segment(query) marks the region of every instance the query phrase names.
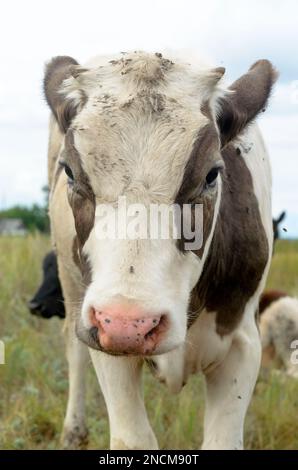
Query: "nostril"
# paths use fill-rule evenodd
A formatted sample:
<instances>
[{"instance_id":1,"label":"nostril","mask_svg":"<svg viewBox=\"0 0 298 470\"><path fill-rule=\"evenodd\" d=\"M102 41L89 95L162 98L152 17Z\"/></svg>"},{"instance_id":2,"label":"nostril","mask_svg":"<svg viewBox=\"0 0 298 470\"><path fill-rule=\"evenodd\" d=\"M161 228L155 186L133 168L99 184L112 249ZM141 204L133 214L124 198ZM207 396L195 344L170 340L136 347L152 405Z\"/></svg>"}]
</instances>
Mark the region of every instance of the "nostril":
<instances>
[{"instance_id":1,"label":"nostril","mask_svg":"<svg viewBox=\"0 0 298 470\"><path fill-rule=\"evenodd\" d=\"M152 320L152 327L147 333L145 336L145 340L160 333L165 330L167 322L166 315L162 315L159 319L155 318Z\"/></svg>"},{"instance_id":2,"label":"nostril","mask_svg":"<svg viewBox=\"0 0 298 470\"><path fill-rule=\"evenodd\" d=\"M98 343L98 328L96 326L92 326L94 327L91 327L89 331L90 333L91 338L97 343Z\"/></svg>"},{"instance_id":3,"label":"nostril","mask_svg":"<svg viewBox=\"0 0 298 470\"><path fill-rule=\"evenodd\" d=\"M91 308L90 313L90 321L93 327L95 327L97 330L99 326L103 321L102 311L100 311L94 308Z\"/></svg>"}]
</instances>

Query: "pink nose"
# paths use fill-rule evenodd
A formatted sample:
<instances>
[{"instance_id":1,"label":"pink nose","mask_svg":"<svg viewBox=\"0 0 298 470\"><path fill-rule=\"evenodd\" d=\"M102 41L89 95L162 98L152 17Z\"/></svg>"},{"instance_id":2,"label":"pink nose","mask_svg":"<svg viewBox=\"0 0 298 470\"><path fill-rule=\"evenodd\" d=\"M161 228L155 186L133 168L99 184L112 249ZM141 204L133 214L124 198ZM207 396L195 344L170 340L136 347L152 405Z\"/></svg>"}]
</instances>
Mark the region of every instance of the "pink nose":
<instances>
[{"instance_id":1,"label":"pink nose","mask_svg":"<svg viewBox=\"0 0 298 470\"><path fill-rule=\"evenodd\" d=\"M92 309L91 318L92 325L98 329L98 337L101 347L106 351L111 353L122 354L149 355L153 353L157 346L166 328L166 320L165 316L159 315L147 315L141 310L134 306L113 305L100 310Z\"/></svg>"}]
</instances>

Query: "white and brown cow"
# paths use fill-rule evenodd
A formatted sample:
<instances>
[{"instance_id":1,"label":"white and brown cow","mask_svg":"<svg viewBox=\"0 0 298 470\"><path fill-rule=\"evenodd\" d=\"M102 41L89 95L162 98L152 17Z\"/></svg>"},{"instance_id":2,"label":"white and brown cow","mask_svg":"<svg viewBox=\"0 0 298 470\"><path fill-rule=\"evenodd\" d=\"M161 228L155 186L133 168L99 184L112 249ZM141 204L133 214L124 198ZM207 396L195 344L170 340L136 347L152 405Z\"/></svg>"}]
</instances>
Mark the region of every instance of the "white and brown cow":
<instances>
[{"instance_id":1,"label":"white and brown cow","mask_svg":"<svg viewBox=\"0 0 298 470\"><path fill-rule=\"evenodd\" d=\"M141 391L141 374L144 360L149 360L158 377L173 391L179 391L191 373L202 372L206 380L206 409L203 449L241 449L243 445L243 422L259 370L261 349L255 316L268 271L272 249L271 188L270 166L264 143L254 120L266 105L276 74L270 62L263 60L257 62L240 78L228 88L222 84L223 68L211 68L156 54L133 52L110 58L98 58L83 67L70 57L56 57L47 65L44 84L46 98L51 110L49 161L51 188L50 216L67 313L67 353L69 364L69 397L63 435L64 447L76 447L85 439L84 380L88 349L107 405L112 449L155 449L158 445L148 420ZM125 196L128 203L153 204L203 204L203 243L200 249L186 251L183 239L99 239L96 234L96 209L103 204L111 205L117 212L119 196Z\"/></svg>"},{"instance_id":2,"label":"white and brown cow","mask_svg":"<svg viewBox=\"0 0 298 470\"><path fill-rule=\"evenodd\" d=\"M263 352L262 357L262 363L263 367L267 367L273 364L286 372L290 377L298 378L298 299L282 291L274 290L267 290L262 295L260 299L259 309L260 315L260 332L262 348Z\"/></svg>"}]
</instances>

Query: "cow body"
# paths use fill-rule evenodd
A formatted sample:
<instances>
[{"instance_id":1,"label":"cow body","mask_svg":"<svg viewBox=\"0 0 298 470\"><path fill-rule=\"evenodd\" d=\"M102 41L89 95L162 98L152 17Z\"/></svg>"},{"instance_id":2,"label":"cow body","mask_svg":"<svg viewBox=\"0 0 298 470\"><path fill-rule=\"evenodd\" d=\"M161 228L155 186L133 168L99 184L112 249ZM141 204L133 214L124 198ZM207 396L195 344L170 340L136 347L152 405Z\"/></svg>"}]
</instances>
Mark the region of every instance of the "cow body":
<instances>
[{"instance_id":1,"label":"cow body","mask_svg":"<svg viewBox=\"0 0 298 470\"><path fill-rule=\"evenodd\" d=\"M272 251L271 180L269 160L258 127L250 122L266 103L275 75L270 63L264 60L257 63L228 90L220 85L223 69L209 69L153 54L135 52L118 58L99 58L81 68L70 58L55 58L48 67L45 80L45 93L54 116L51 120L49 158L51 189L50 217L67 314L67 353L70 369L70 390L63 437L65 447L77 447L86 437L84 414L84 370L89 350L107 404L111 431L111 448L154 449L157 443L146 414L141 391L141 371L144 360L149 360L157 376L173 391L179 391L192 373L203 372L206 379L206 410L203 449L243 448L243 422L260 366L261 346L255 319L260 294L264 288ZM204 217L203 242L199 248L187 251L174 240L105 240L96 238L96 211L103 203L118 208L119 196L125 196L129 203L156 204L202 204Z\"/></svg>"}]
</instances>

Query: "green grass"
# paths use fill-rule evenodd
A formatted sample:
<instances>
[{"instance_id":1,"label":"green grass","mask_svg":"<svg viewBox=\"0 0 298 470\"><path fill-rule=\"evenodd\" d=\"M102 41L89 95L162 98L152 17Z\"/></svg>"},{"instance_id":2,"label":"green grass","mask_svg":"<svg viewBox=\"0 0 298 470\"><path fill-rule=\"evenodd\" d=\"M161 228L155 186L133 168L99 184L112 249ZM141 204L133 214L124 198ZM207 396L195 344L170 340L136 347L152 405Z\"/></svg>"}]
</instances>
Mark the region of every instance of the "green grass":
<instances>
[{"instance_id":1,"label":"green grass","mask_svg":"<svg viewBox=\"0 0 298 470\"><path fill-rule=\"evenodd\" d=\"M33 317L26 308L26 302L34 292L40 280L41 272L41 259L50 247L49 239L39 236L31 236L27 238L0 238L0 339L4 340L6 347L6 365L0 365L0 449L59 449L59 441L67 397L67 372L61 328L63 323L58 319L44 320ZM271 372L261 373L247 417L245 439L247 449L298 449L298 381ZM144 384L147 409L161 448L184 449L197 449L201 442L204 405L203 384L201 376L194 376L179 395L170 395L164 386L156 382L149 372L145 372ZM298 291L298 242L279 241L276 246L275 253L268 281L268 287L282 289L297 295ZM88 425L90 432L89 449L107 448L109 440L107 416L103 399L90 363L87 403Z\"/></svg>"}]
</instances>

